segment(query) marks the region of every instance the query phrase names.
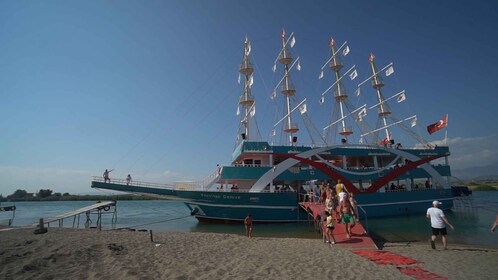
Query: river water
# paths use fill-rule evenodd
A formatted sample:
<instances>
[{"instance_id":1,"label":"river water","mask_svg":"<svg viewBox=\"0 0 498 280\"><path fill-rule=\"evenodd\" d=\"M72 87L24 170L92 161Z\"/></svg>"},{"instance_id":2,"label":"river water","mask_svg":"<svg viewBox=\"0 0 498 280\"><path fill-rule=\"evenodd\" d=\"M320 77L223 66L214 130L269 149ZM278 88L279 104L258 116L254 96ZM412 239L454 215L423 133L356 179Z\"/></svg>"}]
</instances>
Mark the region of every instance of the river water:
<instances>
[{"instance_id":1,"label":"river water","mask_svg":"<svg viewBox=\"0 0 498 280\"><path fill-rule=\"evenodd\" d=\"M208 232L244 234L244 229L242 225L232 224L222 224L200 223L190 215L188 208L182 202L159 200L148 200L144 201L117 201L117 219L116 228L126 227L159 231L194 232ZM456 227L455 231L448 229L449 242L498 247L498 231L491 234L490 229L498 212L498 191L490 192L474 192L470 201L462 202L456 200L454 210L446 212L447 218ZM368 220L368 230L375 239L391 241L427 241L431 233L429 220L423 215ZM13 226L22 226L37 223L40 218L49 218L93 204L89 201L58 201L56 202L15 202L17 208L13 222ZM319 234L307 223L290 224L256 224L254 231L254 236L275 237L320 238ZM103 216L103 228L111 228L111 210ZM7 219L11 218L12 212L0 212L0 223L4 224ZM64 227L72 227L74 219L70 218L64 221ZM84 227L85 215L81 215L79 227ZM91 215L93 226L95 225L96 217ZM11 205L11 203L2 203L2 205ZM58 226L57 222L50 226Z\"/></svg>"}]
</instances>

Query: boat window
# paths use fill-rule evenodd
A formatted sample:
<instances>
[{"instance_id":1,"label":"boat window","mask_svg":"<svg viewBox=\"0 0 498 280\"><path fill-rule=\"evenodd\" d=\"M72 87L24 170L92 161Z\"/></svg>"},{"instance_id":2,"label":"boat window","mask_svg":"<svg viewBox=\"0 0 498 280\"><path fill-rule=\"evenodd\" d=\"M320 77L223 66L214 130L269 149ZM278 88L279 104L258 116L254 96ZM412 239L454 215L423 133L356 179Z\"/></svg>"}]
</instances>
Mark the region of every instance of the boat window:
<instances>
[{"instance_id":1,"label":"boat window","mask_svg":"<svg viewBox=\"0 0 498 280\"><path fill-rule=\"evenodd\" d=\"M253 159L244 159L244 165L252 165L253 163Z\"/></svg>"},{"instance_id":2,"label":"boat window","mask_svg":"<svg viewBox=\"0 0 498 280\"><path fill-rule=\"evenodd\" d=\"M257 165L261 165L261 160L254 160L254 164Z\"/></svg>"}]
</instances>

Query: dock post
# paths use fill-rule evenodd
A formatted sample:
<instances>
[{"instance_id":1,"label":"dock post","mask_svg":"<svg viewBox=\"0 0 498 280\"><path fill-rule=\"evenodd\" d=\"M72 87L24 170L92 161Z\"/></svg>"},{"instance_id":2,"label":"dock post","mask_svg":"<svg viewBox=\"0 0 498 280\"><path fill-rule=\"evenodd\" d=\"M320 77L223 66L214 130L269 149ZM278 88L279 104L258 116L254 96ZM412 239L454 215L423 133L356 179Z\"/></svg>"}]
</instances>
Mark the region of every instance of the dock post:
<instances>
[{"instance_id":1,"label":"dock post","mask_svg":"<svg viewBox=\"0 0 498 280\"><path fill-rule=\"evenodd\" d=\"M154 243L153 238L153 234L152 230L148 231L150 232L150 239L152 243Z\"/></svg>"},{"instance_id":2,"label":"dock post","mask_svg":"<svg viewBox=\"0 0 498 280\"><path fill-rule=\"evenodd\" d=\"M42 234L47 232L48 231L47 228L44 227L44 223L43 218L40 218L39 220L39 224L37 229L34 232L34 234Z\"/></svg>"}]
</instances>

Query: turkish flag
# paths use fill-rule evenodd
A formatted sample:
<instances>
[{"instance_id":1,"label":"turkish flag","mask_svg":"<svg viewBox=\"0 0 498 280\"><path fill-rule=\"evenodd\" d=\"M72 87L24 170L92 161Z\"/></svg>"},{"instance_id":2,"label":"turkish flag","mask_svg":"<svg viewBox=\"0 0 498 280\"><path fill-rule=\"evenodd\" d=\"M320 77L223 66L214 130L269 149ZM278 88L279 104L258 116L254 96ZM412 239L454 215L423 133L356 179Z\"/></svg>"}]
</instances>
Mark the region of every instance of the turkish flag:
<instances>
[{"instance_id":1,"label":"turkish flag","mask_svg":"<svg viewBox=\"0 0 498 280\"><path fill-rule=\"evenodd\" d=\"M442 119L435 123L428 126L427 125L427 130L429 134L432 134L446 127L447 127L448 117L448 115L445 115Z\"/></svg>"}]
</instances>

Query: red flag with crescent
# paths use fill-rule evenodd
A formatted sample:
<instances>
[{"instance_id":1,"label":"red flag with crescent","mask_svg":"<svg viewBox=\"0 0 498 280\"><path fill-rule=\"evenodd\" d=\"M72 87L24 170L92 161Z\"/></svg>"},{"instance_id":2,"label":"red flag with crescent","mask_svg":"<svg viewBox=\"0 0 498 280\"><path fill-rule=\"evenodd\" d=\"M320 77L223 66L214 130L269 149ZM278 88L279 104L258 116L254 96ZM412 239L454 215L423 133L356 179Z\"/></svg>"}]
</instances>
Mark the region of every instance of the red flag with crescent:
<instances>
[{"instance_id":1,"label":"red flag with crescent","mask_svg":"<svg viewBox=\"0 0 498 280\"><path fill-rule=\"evenodd\" d=\"M427 125L427 130L429 134L432 134L446 127L447 127L448 119L448 115L445 115L442 119L435 123L428 126Z\"/></svg>"}]
</instances>

